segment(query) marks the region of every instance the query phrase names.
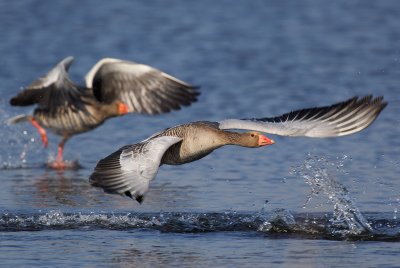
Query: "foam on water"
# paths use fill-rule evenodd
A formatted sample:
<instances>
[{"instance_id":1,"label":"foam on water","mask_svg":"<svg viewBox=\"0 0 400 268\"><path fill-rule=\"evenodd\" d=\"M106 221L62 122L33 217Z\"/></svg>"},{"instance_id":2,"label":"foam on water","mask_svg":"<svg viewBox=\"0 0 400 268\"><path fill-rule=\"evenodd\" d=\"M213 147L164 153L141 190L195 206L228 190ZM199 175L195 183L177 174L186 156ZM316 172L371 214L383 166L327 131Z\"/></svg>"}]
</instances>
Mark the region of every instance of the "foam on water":
<instances>
[{"instance_id":1,"label":"foam on water","mask_svg":"<svg viewBox=\"0 0 400 268\"><path fill-rule=\"evenodd\" d=\"M96 230L100 229L115 230L155 230L166 233L193 233L216 232L258 232L268 236L281 237L294 236L306 239L353 240L400 241L400 221L380 218L384 215L371 215L370 223L374 228L375 232L363 233L339 233L336 228L332 228L332 213L296 214L283 209L279 209L268 213L261 211L257 213L239 213L230 211L218 213L196 213L180 212L168 213L164 212L156 213L77 213L69 213L56 210L32 214L1 212L0 217L0 232L36 231L49 230L70 230L74 229L85 230Z\"/></svg>"}]
</instances>

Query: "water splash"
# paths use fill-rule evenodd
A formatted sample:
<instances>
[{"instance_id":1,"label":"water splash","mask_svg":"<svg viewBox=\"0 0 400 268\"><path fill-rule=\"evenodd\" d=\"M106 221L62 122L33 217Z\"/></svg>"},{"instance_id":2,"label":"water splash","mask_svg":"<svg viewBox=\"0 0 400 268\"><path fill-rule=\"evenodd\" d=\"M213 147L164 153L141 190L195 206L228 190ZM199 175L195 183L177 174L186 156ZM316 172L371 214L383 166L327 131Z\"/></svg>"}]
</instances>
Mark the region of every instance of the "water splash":
<instances>
[{"instance_id":1,"label":"water splash","mask_svg":"<svg viewBox=\"0 0 400 268\"><path fill-rule=\"evenodd\" d=\"M284 209L275 209L269 219L261 224L258 229L259 231L266 232L287 232L290 230L295 230L296 228L296 222L295 218L288 210Z\"/></svg>"},{"instance_id":2,"label":"water splash","mask_svg":"<svg viewBox=\"0 0 400 268\"><path fill-rule=\"evenodd\" d=\"M17 214L5 212L0 215L0 231L21 231L55 229L82 229L80 228L125 230L130 229L153 229L165 232L189 233L204 232L229 231L243 231L256 230L259 225L263 220L258 215L246 214L238 214L233 212L219 213L127 213L123 214L107 213L67 213L57 210L41 213L28 215L24 214Z\"/></svg>"},{"instance_id":3,"label":"water splash","mask_svg":"<svg viewBox=\"0 0 400 268\"><path fill-rule=\"evenodd\" d=\"M2 99L0 102L0 131L2 134L2 138L0 141L0 169L29 168L43 165L42 163L38 163L36 160L44 157L38 157L39 153L43 156L44 152L41 145L40 138L38 141L38 136L29 125L24 123L12 125L7 124L8 119L13 116L6 111L6 105Z\"/></svg>"},{"instance_id":4,"label":"water splash","mask_svg":"<svg viewBox=\"0 0 400 268\"><path fill-rule=\"evenodd\" d=\"M345 236L333 235L331 229L327 227L333 214L320 213L308 214L300 214L292 213L284 209L278 209L270 213L239 213L230 211L226 212L201 213L185 212L135 213L73 212L65 212L58 210L53 210L45 212L30 213L0 212L0 232L38 231L47 230L97 230L101 229L114 230L154 230L167 233L193 233L216 232L240 232L259 233L264 236L276 238L294 236L301 239L358 240L383 241L400 241L400 221L392 219L388 220L381 217L386 215L371 214L371 223L379 232Z\"/></svg>"},{"instance_id":5,"label":"water splash","mask_svg":"<svg viewBox=\"0 0 400 268\"><path fill-rule=\"evenodd\" d=\"M314 157L310 155L308 158L299 168L295 169L296 173L303 177L305 181L310 187L311 191L304 206L306 206L314 196L324 194L334 206L333 216L330 220L330 228L333 235L339 235L343 236L354 235L359 235L365 233L373 232L374 230L364 217L351 199L348 191L343 185L336 181L330 173L333 167L343 172L341 169L343 166L347 156L342 157L336 164L321 157Z\"/></svg>"}]
</instances>

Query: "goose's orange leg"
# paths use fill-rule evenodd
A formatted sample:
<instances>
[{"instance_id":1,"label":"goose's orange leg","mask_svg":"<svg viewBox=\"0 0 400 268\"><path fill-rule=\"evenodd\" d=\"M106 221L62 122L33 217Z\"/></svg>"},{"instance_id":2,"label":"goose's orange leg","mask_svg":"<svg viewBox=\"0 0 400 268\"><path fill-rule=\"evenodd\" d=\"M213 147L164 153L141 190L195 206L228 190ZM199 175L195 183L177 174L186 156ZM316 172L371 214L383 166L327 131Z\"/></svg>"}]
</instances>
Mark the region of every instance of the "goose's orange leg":
<instances>
[{"instance_id":1,"label":"goose's orange leg","mask_svg":"<svg viewBox=\"0 0 400 268\"><path fill-rule=\"evenodd\" d=\"M35 119L31 118L30 117L30 121L32 124L38 131L41 137L42 142L44 147L47 147L48 145L48 140L46 132L44 128L40 126L38 122Z\"/></svg>"},{"instance_id":2,"label":"goose's orange leg","mask_svg":"<svg viewBox=\"0 0 400 268\"><path fill-rule=\"evenodd\" d=\"M63 152L65 143L69 138L68 136L64 136L61 141L58 145L58 150L56 159L54 162L50 163L49 164L50 167L56 169L65 169L66 167L66 165L63 160Z\"/></svg>"},{"instance_id":3,"label":"goose's orange leg","mask_svg":"<svg viewBox=\"0 0 400 268\"><path fill-rule=\"evenodd\" d=\"M61 142L58 146L58 151L57 155L56 162L61 163L63 162L63 154L64 144L62 143L61 145Z\"/></svg>"}]
</instances>

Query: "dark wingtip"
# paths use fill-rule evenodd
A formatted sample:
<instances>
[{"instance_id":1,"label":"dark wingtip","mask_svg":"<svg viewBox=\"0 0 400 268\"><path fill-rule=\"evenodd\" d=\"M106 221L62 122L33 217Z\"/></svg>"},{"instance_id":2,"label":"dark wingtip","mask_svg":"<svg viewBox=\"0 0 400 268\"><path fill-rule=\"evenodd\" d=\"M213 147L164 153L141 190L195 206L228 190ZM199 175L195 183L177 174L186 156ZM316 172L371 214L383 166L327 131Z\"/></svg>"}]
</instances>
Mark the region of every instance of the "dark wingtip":
<instances>
[{"instance_id":1,"label":"dark wingtip","mask_svg":"<svg viewBox=\"0 0 400 268\"><path fill-rule=\"evenodd\" d=\"M383 96L379 96L372 100L372 105L379 105L379 106L378 110L377 115L388 105L388 102L386 101L384 101L384 97Z\"/></svg>"},{"instance_id":2,"label":"dark wingtip","mask_svg":"<svg viewBox=\"0 0 400 268\"><path fill-rule=\"evenodd\" d=\"M123 193L125 194L125 195L130 198L133 199L133 197L130 191L127 191Z\"/></svg>"},{"instance_id":3,"label":"dark wingtip","mask_svg":"<svg viewBox=\"0 0 400 268\"><path fill-rule=\"evenodd\" d=\"M143 204L142 203L144 199L144 196L143 195L139 195L134 198L131 193L130 191L127 191L123 193L128 197L132 199L136 199L136 200L139 204Z\"/></svg>"},{"instance_id":4,"label":"dark wingtip","mask_svg":"<svg viewBox=\"0 0 400 268\"><path fill-rule=\"evenodd\" d=\"M379 96L377 97L372 100L372 104L380 104L382 108L382 109L386 107L389 104L387 103L389 102L385 101L383 96Z\"/></svg>"},{"instance_id":5,"label":"dark wingtip","mask_svg":"<svg viewBox=\"0 0 400 268\"><path fill-rule=\"evenodd\" d=\"M9 103L13 106L27 106L40 102L43 98L44 93L43 90L32 90L24 89L18 94L10 99Z\"/></svg>"},{"instance_id":6,"label":"dark wingtip","mask_svg":"<svg viewBox=\"0 0 400 268\"><path fill-rule=\"evenodd\" d=\"M16 98L12 98L13 99L10 99L9 103L11 104L9 105L16 106L17 105L17 101Z\"/></svg>"},{"instance_id":7,"label":"dark wingtip","mask_svg":"<svg viewBox=\"0 0 400 268\"><path fill-rule=\"evenodd\" d=\"M12 98L9 102L11 106L28 106L33 104L36 102L33 99L20 94L20 95L17 96Z\"/></svg>"},{"instance_id":8,"label":"dark wingtip","mask_svg":"<svg viewBox=\"0 0 400 268\"><path fill-rule=\"evenodd\" d=\"M144 196L142 195L138 195L136 198L136 199L139 204L143 204L142 203L144 199Z\"/></svg>"},{"instance_id":9,"label":"dark wingtip","mask_svg":"<svg viewBox=\"0 0 400 268\"><path fill-rule=\"evenodd\" d=\"M383 96L373 97L373 95L367 95L358 100L359 103L361 104L365 104L372 105L378 107L379 112L378 113L382 111L388 104L388 102L386 101L384 101L384 97Z\"/></svg>"}]
</instances>

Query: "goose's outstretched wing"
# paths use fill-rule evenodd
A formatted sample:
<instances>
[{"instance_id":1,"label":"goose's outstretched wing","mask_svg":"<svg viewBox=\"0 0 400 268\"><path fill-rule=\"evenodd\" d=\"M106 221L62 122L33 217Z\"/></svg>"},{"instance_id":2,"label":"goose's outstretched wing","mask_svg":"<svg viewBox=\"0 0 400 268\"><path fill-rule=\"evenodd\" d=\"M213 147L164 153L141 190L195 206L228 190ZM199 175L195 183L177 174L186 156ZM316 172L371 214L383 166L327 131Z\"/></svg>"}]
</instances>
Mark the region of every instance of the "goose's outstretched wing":
<instances>
[{"instance_id":1,"label":"goose's outstretched wing","mask_svg":"<svg viewBox=\"0 0 400 268\"><path fill-rule=\"evenodd\" d=\"M241 119L231 119L219 121L219 129L242 129L253 130L285 136L296 136L319 137L319 138L341 136L352 134L362 130L369 126L377 117L382 110L386 107L387 103L383 101L383 97L378 97L366 96L361 98L355 97L345 101L328 106L304 109L291 112L275 117L267 118Z\"/></svg>"},{"instance_id":2,"label":"goose's outstretched wing","mask_svg":"<svg viewBox=\"0 0 400 268\"><path fill-rule=\"evenodd\" d=\"M72 82L69 78L68 74L68 70L74 60L73 57L67 57L61 61L46 74L33 82L25 88L16 96L10 100L10 104L14 106L26 106L34 104L39 104L42 108L51 109L69 98L75 98L75 94L80 94L73 89L70 90Z\"/></svg>"},{"instance_id":3,"label":"goose's outstretched wing","mask_svg":"<svg viewBox=\"0 0 400 268\"><path fill-rule=\"evenodd\" d=\"M128 107L129 112L133 112L149 114L155 114L168 112L172 110L178 110L183 106L187 106L196 101L199 94L194 87L155 68L142 64L110 58L104 58L94 65L85 78L87 87L92 88L95 96L100 102L109 103L118 100L126 104Z\"/></svg>"},{"instance_id":4,"label":"goose's outstretched wing","mask_svg":"<svg viewBox=\"0 0 400 268\"><path fill-rule=\"evenodd\" d=\"M90 183L94 186L103 188L105 192L109 193L125 195L134 199L141 203L145 194L148 189L150 181L155 177L158 171L162 157L167 149L174 144L182 140L181 138L170 136L163 136L148 140L132 145L125 146L103 159L99 161L92 174L89 179Z\"/></svg>"},{"instance_id":5,"label":"goose's outstretched wing","mask_svg":"<svg viewBox=\"0 0 400 268\"><path fill-rule=\"evenodd\" d=\"M86 105L94 101L91 91L77 85L71 81L68 74L68 70L73 61L73 57L67 57L61 61L45 75L34 81L16 96L10 100L10 104L14 106L24 106L37 104L37 108L34 111L34 116L40 119L42 124L53 129L57 132L74 129L84 129L88 125L96 125L98 122L92 122Z\"/></svg>"}]
</instances>

